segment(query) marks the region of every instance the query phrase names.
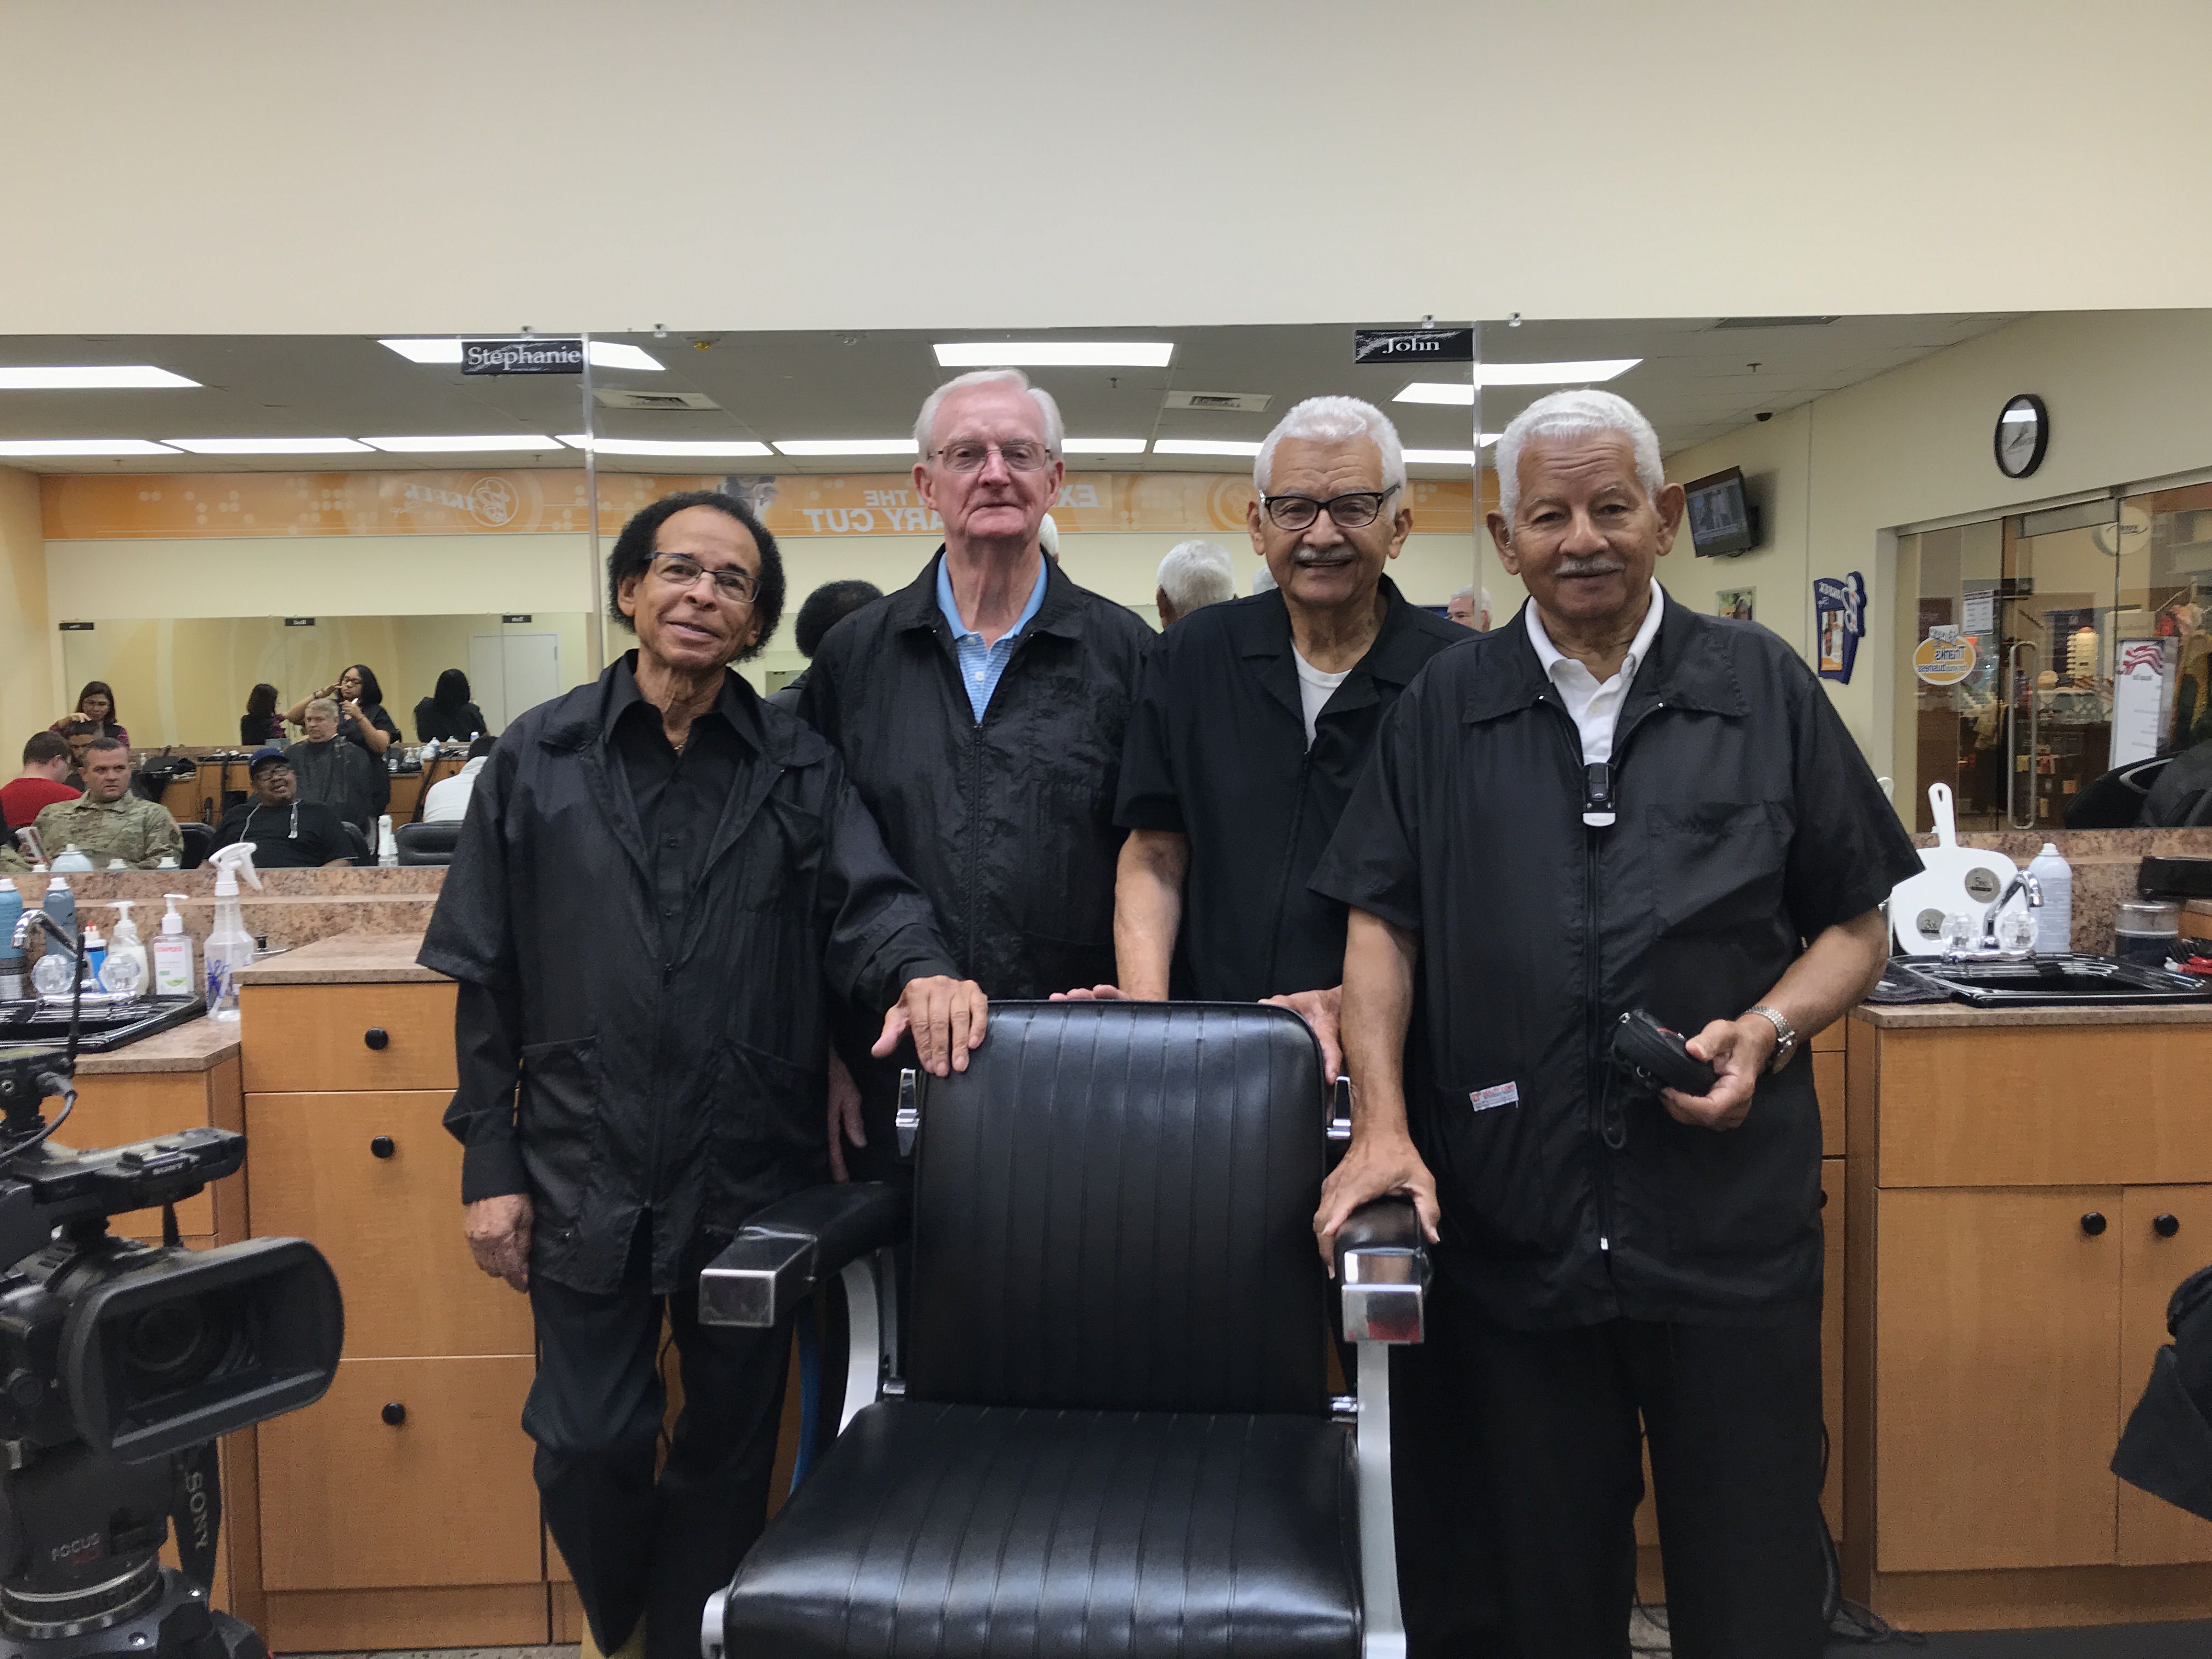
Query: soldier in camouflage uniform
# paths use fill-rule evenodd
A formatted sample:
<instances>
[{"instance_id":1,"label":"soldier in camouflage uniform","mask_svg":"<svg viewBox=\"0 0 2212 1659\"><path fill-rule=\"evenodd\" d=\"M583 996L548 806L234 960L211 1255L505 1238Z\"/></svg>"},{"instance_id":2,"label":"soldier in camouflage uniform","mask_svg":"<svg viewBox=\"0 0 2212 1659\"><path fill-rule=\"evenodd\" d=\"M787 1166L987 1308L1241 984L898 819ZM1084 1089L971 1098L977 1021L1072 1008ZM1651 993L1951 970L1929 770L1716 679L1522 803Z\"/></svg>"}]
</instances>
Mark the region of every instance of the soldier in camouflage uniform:
<instances>
[{"instance_id":1,"label":"soldier in camouflage uniform","mask_svg":"<svg viewBox=\"0 0 2212 1659\"><path fill-rule=\"evenodd\" d=\"M101 738L92 742L82 762L86 792L77 801L53 803L40 811L34 826L49 862L72 843L100 870L118 858L133 869L152 869L163 856L182 856L182 836L178 825L165 807L132 793L130 788L131 769L128 746L117 738Z\"/></svg>"}]
</instances>

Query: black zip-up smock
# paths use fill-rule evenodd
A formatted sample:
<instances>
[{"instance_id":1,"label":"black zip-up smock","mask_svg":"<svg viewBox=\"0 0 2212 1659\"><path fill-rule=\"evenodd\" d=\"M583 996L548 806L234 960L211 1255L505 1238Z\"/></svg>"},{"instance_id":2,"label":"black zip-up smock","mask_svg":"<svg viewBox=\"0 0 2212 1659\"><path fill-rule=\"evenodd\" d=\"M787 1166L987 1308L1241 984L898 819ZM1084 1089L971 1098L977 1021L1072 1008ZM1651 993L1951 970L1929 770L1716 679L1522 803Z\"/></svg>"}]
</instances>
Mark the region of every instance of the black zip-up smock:
<instances>
[{"instance_id":1,"label":"black zip-up smock","mask_svg":"<svg viewBox=\"0 0 2212 1659\"><path fill-rule=\"evenodd\" d=\"M673 1293L683 1259L700 1234L731 1233L763 1205L827 1179L825 1066L832 994L881 1016L911 978L953 971L925 900L893 864L834 750L787 712L768 707L733 673L678 757L636 690L633 653L601 676L514 721L479 778L419 961L458 980L459 1085L446 1124L464 1144L463 1200L526 1191L534 1201L531 1273L586 1293L617 1289L641 1215L650 1218L653 1291Z\"/></svg>"},{"instance_id":2,"label":"black zip-up smock","mask_svg":"<svg viewBox=\"0 0 2212 1659\"><path fill-rule=\"evenodd\" d=\"M1619 1079L1605 1057L1616 1017L1639 1007L1687 1034L1756 1005L1817 933L1871 909L1921 866L1911 844L1817 679L1790 647L1762 627L1701 616L1668 599L1651 658L1639 669L1619 715L1612 765L1616 822L1601 829L1583 823L1586 781L1577 730L1518 620L1433 660L1384 718L1373 757L1314 879L1317 890L1420 935L1405 1084L1411 1133L1439 1183L1443 1267L1498 1323L1531 1330L1633 1320L1756 1325L1817 1315L1821 1282L1819 1116L1808 1060L1762 1078L1743 1126L1723 1133L1682 1124Z\"/></svg>"},{"instance_id":3,"label":"black zip-up smock","mask_svg":"<svg viewBox=\"0 0 2212 1659\"><path fill-rule=\"evenodd\" d=\"M1308 886L1370 751L1381 718L1431 657L1474 637L1468 630L1408 604L1387 576L1379 584L1385 612L1376 638L1319 714L1311 746L1306 741L1291 618L1280 590L1206 606L1167 630L1147 659L1122 761L1115 820L1125 829L1180 832L1188 837L1190 860L1173 969L1176 996L1242 1001L1338 985L1342 976L1346 908Z\"/></svg>"}]
</instances>

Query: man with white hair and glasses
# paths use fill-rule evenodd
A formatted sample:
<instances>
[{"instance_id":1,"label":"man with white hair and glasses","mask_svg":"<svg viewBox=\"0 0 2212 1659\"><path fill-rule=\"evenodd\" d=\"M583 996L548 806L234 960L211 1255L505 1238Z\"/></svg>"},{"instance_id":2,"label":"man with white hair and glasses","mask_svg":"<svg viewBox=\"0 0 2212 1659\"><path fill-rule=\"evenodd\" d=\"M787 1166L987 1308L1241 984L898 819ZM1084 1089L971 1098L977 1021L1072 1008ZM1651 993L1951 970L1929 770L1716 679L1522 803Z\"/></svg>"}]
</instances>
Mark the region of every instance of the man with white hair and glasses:
<instances>
[{"instance_id":1,"label":"man with white hair and glasses","mask_svg":"<svg viewBox=\"0 0 2212 1659\"><path fill-rule=\"evenodd\" d=\"M1502 501L1486 522L1504 567L1530 593L1521 618L1439 659L1395 707L1313 884L1351 907L1342 997L1355 1135L1315 1218L1323 1252L1353 1206L1383 1192L1410 1193L1436 1241L1430 1349L1454 1377L1474 1455L1459 1472L1497 1552L1511 1652L1528 1659L1618 1659L1634 1592L1640 1443L1649 1443L1674 1650L1710 1659L1814 1659L1822 1651L1820 1118L1808 1064L1790 1065L1802 1038L1838 1019L1879 977L1887 951L1879 902L1919 860L1811 669L1766 629L1705 617L1669 599L1652 575L1685 511L1648 421L1616 394L1577 390L1541 398L1510 424L1498 447ZM1659 1088L1611 1061L1614 1028L1635 1011L1682 1033L1717 1079L1700 1095ZM1452 1454L1413 1440L1412 1461Z\"/></svg>"},{"instance_id":2,"label":"man with white hair and glasses","mask_svg":"<svg viewBox=\"0 0 2212 1659\"><path fill-rule=\"evenodd\" d=\"M807 678L799 712L838 751L899 866L926 892L961 970L994 998L1036 998L1112 974L1114 870L1122 836L1111 815L1130 703L1152 630L1127 608L1079 586L1040 548L1040 529L1064 479L1062 421L1053 398L1015 369L965 374L940 386L923 404L915 426L917 491L945 524L945 544L914 582L836 625L823 639ZM838 1047L860 1085L865 1121L831 1124L869 1155L852 1161L856 1174L878 1172L891 1152L898 1057L873 1059L865 1010L840 1024Z\"/></svg>"}]
</instances>

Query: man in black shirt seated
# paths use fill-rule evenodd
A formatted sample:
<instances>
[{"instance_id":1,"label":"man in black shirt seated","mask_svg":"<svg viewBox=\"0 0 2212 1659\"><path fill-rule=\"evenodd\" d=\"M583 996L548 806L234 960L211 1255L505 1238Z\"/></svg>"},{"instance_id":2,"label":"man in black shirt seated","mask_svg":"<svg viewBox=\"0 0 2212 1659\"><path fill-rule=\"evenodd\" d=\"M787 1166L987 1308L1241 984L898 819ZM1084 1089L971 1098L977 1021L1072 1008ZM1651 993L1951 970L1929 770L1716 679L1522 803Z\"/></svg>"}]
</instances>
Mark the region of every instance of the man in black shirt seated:
<instances>
[{"instance_id":1,"label":"man in black shirt seated","mask_svg":"<svg viewBox=\"0 0 2212 1659\"><path fill-rule=\"evenodd\" d=\"M328 805L342 821L352 823L368 836L374 836L377 819L388 804L390 779L381 762L373 757L363 745L344 740L340 734L338 706L328 698L315 698L306 703L304 713L305 738L283 751L296 774L301 798Z\"/></svg>"},{"instance_id":2,"label":"man in black shirt seated","mask_svg":"<svg viewBox=\"0 0 2212 1659\"><path fill-rule=\"evenodd\" d=\"M300 799L296 774L284 750L268 746L257 752L248 766L252 793L226 814L216 831L214 845L218 848L245 841L253 843L255 866L260 869L343 866L350 863L354 849L342 822L328 805Z\"/></svg>"}]
</instances>

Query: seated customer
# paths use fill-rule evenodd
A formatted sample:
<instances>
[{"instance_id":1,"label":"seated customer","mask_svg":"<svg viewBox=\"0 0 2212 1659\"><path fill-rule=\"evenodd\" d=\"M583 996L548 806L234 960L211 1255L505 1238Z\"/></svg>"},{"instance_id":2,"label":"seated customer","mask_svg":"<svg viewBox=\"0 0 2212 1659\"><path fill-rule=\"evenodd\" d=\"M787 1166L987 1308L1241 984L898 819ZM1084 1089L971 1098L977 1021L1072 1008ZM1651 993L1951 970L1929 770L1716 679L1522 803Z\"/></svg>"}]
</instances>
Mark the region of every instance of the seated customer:
<instances>
[{"instance_id":1,"label":"seated customer","mask_svg":"<svg viewBox=\"0 0 2212 1659\"><path fill-rule=\"evenodd\" d=\"M241 745L252 750L269 744L282 744L285 737L283 720L277 709L278 690L273 684L260 683L252 689L240 723Z\"/></svg>"},{"instance_id":2,"label":"seated customer","mask_svg":"<svg viewBox=\"0 0 2212 1659\"><path fill-rule=\"evenodd\" d=\"M103 735L99 726L90 721L78 720L64 724L60 733L68 749L70 765L62 781L70 789L72 795L82 793L85 786L82 769L90 744Z\"/></svg>"},{"instance_id":3,"label":"seated customer","mask_svg":"<svg viewBox=\"0 0 2212 1659\"><path fill-rule=\"evenodd\" d=\"M471 700L471 687L465 673L455 667L441 672L432 696L419 700L413 713L420 742L466 740L485 733L489 727L482 711Z\"/></svg>"},{"instance_id":4,"label":"seated customer","mask_svg":"<svg viewBox=\"0 0 2212 1659\"><path fill-rule=\"evenodd\" d=\"M23 771L15 778L0 788L0 815L11 828L29 828L44 808L58 802L74 800L80 792L64 781L72 769L70 744L52 732L39 732L26 743L22 754ZM90 743L89 734L82 741Z\"/></svg>"},{"instance_id":5,"label":"seated customer","mask_svg":"<svg viewBox=\"0 0 2212 1659\"><path fill-rule=\"evenodd\" d=\"M302 710L307 736L285 751L297 777L300 798L329 805L338 817L370 836L389 799L390 778L384 767L361 745L344 740L338 733L338 705L331 699L320 697L309 700Z\"/></svg>"},{"instance_id":6,"label":"seated customer","mask_svg":"<svg viewBox=\"0 0 2212 1659\"><path fill-rule=\"evenodd\" d=\"M2212 804L2206 800L2212 793L2212 737L2174 754L2149 790L2138 820L2142 827L2169 828L2212 823Z\"/></svg>"},{"instance_id":7,"label":"seated customer","mask_svg":"<svg viewBox=\"0 0 2212 1659\"><path fill-rule=\"evenodd\" d=\"M76 800L51 804L39 813L34 828L50 860L72 844L102 871L118 859L132 869L152 869L163 856L182 857L182 834L170 813L158 803L137 795L131 789L131 767L128 746L118 738L101 737L90 740L84 759L85 793Z\"/></svg>"},{"instance_id":8,"label":"seated customer","mask_svg":"<svg viewBox=\"0 0 2212 1659\"><path fill-rule=\"evenodd\" d=\"M467 762L460 772L431 785L424 795L420 820L424 823L463 822L477 778L497 744L495 737L478 736L469 748Z\"/></svg>"},{"instance_id":9,"label":"seated customer","mask_svg":"<svg viewBox=\"0 0 2212 1659\"><path fill-rule=\"evenodd\" d=\"M794 641L802 655L811 660L830 629L845 617L882 597L881 590L873 584L861 580L840 580L823 584L813 590L799 609L794 628ZM765 698L770 703L797 714L807 673L804 671Z\"/></svg>"},{"instance_id":10,"label":"seated customer","mask_svg":"<svg viewBox=\"0 0 2212 1659\"><path fill-rule=\"evenodd\" d=\"M334 684L314 695L331 700L337 710L338 731L343 737L379 759L402 738L398 729L381 704L380 685L374 672L365 665L358 664L347 667ZM295 706L284 715L287 720L304 726L310 698Z\"/></svg>"},{"instance_id":11,"label":"seated customer","mask_svg":"<svg viewBox=\"0 0 2212 1659\"><path fill-rule=\"evenodd\" d=\"M94 734L118 738L129 746L129 733L116 718L114 695L106 682L95 680L86 683L73 711L53 722L49 730L58 733L79 722L89 722L95 729Z\"/></svg>"},{"instance_id":12,"label":"seated customer","mask_svg":"<svg viewBox=\"0 0 2212 1659\"><path fill-rule=\"evenodd\" d=\"M300 799L295 772L284 750L267 746L254 755L248 767L252 789L249 798L228 811L216 831L213 846L219 848L246 841L254 845L254 865L261 869L337 866L350 864L356 850L336 812L323 803Z\"/></svg>"}]
</instances>

